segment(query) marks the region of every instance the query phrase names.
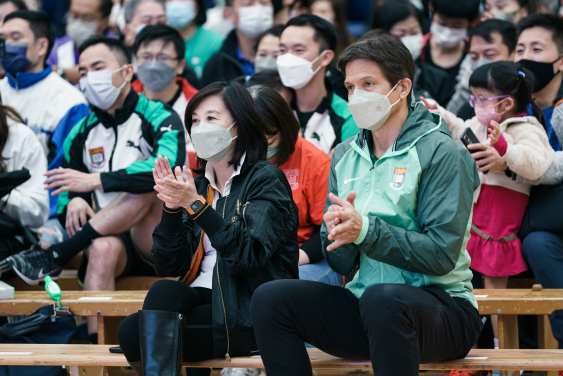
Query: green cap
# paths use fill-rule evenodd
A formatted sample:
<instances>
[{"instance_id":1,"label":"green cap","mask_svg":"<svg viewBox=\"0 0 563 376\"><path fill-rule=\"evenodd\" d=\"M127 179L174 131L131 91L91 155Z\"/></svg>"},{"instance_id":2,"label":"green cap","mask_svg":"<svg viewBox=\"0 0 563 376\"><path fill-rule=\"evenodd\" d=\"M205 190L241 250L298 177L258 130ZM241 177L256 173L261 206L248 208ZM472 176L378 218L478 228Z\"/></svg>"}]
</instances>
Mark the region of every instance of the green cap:
<instances>
[{"instance_id":1,"label":"green cap","mask_svg":"<svg viewBox=\"0 0 563 376\"><path fill-rule=\"evenodd\" d=\"M61 308L60 301L62 297L62 292L58 284L55 281L54 282L50 276L45 276L44 279L45 285L45 289L49 295L53 300L57 301L58 304L58 308Z\"/></svg>"}]
</instances>

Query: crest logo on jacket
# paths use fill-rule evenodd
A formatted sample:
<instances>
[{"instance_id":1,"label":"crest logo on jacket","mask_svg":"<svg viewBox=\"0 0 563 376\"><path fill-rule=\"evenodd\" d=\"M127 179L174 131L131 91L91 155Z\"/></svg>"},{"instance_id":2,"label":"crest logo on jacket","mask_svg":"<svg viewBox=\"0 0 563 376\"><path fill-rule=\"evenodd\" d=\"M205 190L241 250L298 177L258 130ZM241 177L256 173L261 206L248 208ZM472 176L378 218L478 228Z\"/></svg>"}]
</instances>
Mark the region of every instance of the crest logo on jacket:
<instances>
[{"instance_id":1,"label":"crest logo on jacket","mask_svg":"<svg viewBox=\"0 0 563 376\"><path fill-rule=\"evenodd\" d=\"M395 190L399 190L403 188L404 184L404 181L407 168L395 168L392 182L389 184L391 188Z\"/></svg>"},{"instance_id":2,"label":"crest logo on jacket","mask_svg":"<svg viewBox=\"0 0 563 376\"><path fill-rule=\"evenodd\" d=\"M98 168L102 167L105 163L105 156L103 147L99 147L95 148L89 149L89 153L92 166Z\"/></svg>"},{"instance_id":3,"label":"crest logo on jacket","mask_svg":"<svg viewBox=\"0 0 563 376\"><path fill-rule=\"evenodd\" d=\"M299 181L300 169L286 169L282 171L285 173L285 174L291 187L292 191L297 190L299 187Z\"/></svg>"}]
</instances>

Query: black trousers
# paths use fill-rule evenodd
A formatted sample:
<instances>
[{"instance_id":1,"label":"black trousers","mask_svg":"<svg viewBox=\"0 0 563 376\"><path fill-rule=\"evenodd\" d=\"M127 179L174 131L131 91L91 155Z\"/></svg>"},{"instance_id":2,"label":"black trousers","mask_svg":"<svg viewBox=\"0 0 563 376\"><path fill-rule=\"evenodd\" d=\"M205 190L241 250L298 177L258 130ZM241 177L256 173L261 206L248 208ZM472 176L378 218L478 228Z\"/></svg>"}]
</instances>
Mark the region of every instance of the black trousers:
<instances>
[{"instance_id":1,"label":"black trousers","mask_svg":"<svg viewBox=\"0 0 563 376\"><path fill-rule=\"evenodd\" d=\"M380 284L368 288L359 300L346 289L317 282L296 280L281 280L267 283L256 290L252 302L252 318L258 345L268 376L311 376L312 370L304 341L331 355L347 359L371 359L375 376L391 375L414 376L419 374L419 364L443 360L465 357L477 339L481 329L478 310L465 299L453 298L440 287L436 286L421 288L398 284Z\"/></svg>"},{"instance_id":2,"label":"black trousers","mask_svg":"<svg viewBox=\"0 0 563 376\"><path fill-rule=\"evenodd\" d=\"M193 288L177 281L165 280L159 280L150 288L143 305L143 310L157 310L175 312L184 314L186 325L184 332L184 351L183 360L188 361L201 361L213 359L212 322L212 298L211 289L197 287ZM118 340L126 359L130 362L141 360L138 323L138 314L136 313L125 318L120 325L118 331ZM187 376L207 376L211 373L210 369L193 369L187 369Z\"/></svg>"}]
</instances>

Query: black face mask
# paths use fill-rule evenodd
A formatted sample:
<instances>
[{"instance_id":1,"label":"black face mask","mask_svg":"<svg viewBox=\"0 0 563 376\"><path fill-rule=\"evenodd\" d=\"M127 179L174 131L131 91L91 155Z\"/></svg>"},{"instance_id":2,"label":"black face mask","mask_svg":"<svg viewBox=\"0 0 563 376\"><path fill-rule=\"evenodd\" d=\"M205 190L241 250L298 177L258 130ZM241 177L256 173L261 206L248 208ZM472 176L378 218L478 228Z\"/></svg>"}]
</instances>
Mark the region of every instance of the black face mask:
<instances>
[{"instance_id":1,"label":"black face mask","mask_svg":"<svg viewBox=\"0 0 563 376\"><path fill-rule=\"evenodd\" d=\"M557 70L554 74L553 69L553 64L563 56L560 56L551 63L547 62L540 62L524 59L519 61L518 64L531 71L534 75L534 93L538 92L545 88L553 79L561 71Z\"/></svg>"}]
</instances>

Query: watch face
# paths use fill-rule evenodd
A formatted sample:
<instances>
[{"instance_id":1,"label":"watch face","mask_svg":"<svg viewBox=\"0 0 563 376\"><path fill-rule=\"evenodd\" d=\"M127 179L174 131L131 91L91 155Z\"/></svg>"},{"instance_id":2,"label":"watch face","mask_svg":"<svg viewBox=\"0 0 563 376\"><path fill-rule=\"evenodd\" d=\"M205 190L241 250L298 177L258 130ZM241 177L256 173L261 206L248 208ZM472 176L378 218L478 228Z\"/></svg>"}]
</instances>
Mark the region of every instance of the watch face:
<instances>
[{"instance_id":1,"label":"watch face","mask_svg":"<svg viewBox=\"0 0 563 376\"><path fill-rule=\"evenodd\" d=\"M203 207L204 206L202 202L199 200L198 200L194 202L190 207L194 213L198 213Z\"/></svg>"}]
</instances>

